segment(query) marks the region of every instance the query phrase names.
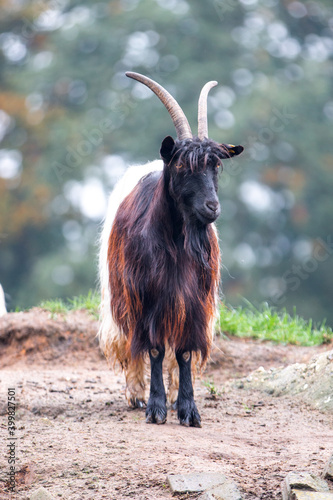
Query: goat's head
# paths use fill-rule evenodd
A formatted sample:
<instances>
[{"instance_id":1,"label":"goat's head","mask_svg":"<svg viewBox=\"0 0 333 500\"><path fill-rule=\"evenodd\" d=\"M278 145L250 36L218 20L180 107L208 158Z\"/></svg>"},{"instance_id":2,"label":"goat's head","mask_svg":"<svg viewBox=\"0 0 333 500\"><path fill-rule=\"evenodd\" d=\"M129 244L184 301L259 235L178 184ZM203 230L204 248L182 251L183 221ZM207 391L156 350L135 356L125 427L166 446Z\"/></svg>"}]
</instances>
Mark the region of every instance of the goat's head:
<instances>
[{"instance_id":1,"label":"goat's head","mask_svg":"<svg viewBox=\"0 0 333 500\"><path fill-rule=\"evenodd\" d=\"M218 188L218 176L223 167L222 160L231 156L231 146L223 145L208 139L201 140L197 137L180 141L168 136L163 140L160 153L165 165L165 170L169 185L169 192L186 220L197 220L203 224L214 222L220 214L220 206L217 194ZM241 152L238 145L232 150Z\"/></svg>"},{"instance_id":2,"label":"goat's head","mask_svg":"<svg viewBox=\"0 0 333 500\"><path fill-rule=\"evenodd\" d=\"M131 78L135 79L149 87L159 98L168 110L176 129L177 135L176 140L169 136L163 140L160 151L160 155L164 162L164 171L169 189L169 193L186 221L197 221L204 225L214 222L220 214L220 204L217 196L218 184L218 175L222 168L222 160L227 159L239 154L243 151L243 147L226 144L220 144L208 139L207 112L207 98L209 90L217 84L217 82L208 82L203 88L200 95L198 106L198 137L193 137L187 118L177 102L165 89L151 79L136 73L129 72L125 74Z\"/></svg>"}]
</instances>

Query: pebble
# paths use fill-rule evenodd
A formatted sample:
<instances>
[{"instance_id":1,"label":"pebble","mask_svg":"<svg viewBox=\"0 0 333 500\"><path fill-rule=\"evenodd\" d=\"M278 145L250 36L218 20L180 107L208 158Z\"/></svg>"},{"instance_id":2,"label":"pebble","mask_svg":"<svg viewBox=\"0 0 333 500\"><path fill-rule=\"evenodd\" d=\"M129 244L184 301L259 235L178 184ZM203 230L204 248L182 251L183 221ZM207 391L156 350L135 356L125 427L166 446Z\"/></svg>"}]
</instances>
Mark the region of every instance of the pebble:
<instances>
[{"instance_id":1,"label":"pebble","mask_svg":"<svg viewBox=\"0 0 333 500\"><path fill-rule=\"evenodd\" d=\"M40 488L32 493L29 500L53 500L53 498L51 494L43 487L40 487Z\"/></svg>"}]
</instances>

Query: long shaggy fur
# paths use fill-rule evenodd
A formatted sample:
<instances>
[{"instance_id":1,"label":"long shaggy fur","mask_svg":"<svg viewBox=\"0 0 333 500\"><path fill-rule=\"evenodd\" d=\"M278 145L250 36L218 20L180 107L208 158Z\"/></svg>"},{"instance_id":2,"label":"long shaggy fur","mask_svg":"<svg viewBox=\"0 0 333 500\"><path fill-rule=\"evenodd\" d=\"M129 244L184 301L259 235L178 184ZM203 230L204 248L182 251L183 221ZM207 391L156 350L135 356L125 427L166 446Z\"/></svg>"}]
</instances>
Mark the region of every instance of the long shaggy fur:
<instances>
[{"instance_id":1,"label":"long shaggy fur","mask_svg":"<svg viewBox=\"0 0 333 500\"><path fill-rule=\"evenodd\" d=\"M175 350L200 351L204 360L207 358L210 342L208 332L209 320L214 313L215 299L215 292L218 280L217 272L219 255L218 246L213 230L210 226L203 227L198 231L189 226L179 237L177 241L173 241L173 230L172 215L166 198L165 177L151 174L141 181L121 204L112 228L109 240L108 259L110 270L110 288L112 292L111 308L113 317L127 339L126 354L134 359L151 348L168 344ZM200 254L200 262L194 256Z\"/></svg>"},{"instance_id":2,"label":"long shaggy fur","mask_svg":"<svg viewBox=\"0 0 333 500\"><path fill-rule=\"evenodd\" d=\"M101 295L100 322L100 326L98 334L100 345L107 359L114 367L118 363L125 373L126 379L126 398L130 406L136 406L136 400L145 401L145 391L148 375L147 356L143 356L134 363L126 354L126 338L120 328L115 321L111 313L111 292L109 284L109 265L107 260L109 239L114 219L120 204L129 194L134 188L141 178L150 173L162 171L163 167L163 160L158 160L142 165L136 165L128 168L126 172L116 185L109 198L107 213L103 225L101 235L99 259L99 271Z\"/></svg>"},{"instance_id":3,"label":"long shaggy fur","mask_svg":"<svg viewBox=\"0 0 333 500\"><path fill-rule=\"evenodd\" d=\"M182 220L175 204L177 193L173 191L173 181L168 166L163 167L163 162L157 161L142 167L132 167L116 187L110 198L108 213L103 229L100 256L100 271L102 292L100 342L107 357L111 362L118 362L125 371L126 379L126 396L132 406L136 400L144 400L145 382L145 364L147 350L156 347L167 345L166 363L169 367L169 400L175 401L178 385L177 364L174 352L179 351L194 351L203 363L207 360L212 342L219 281L219 248L216 230L213 224L199 226L194 220ZM220 160L224 156L217 144L207 140L200 143L188 140L186 144L177 142L171 163L183 162L188 165L192 173L206 168L209 158Z\"/></svg>"}]
</instances>

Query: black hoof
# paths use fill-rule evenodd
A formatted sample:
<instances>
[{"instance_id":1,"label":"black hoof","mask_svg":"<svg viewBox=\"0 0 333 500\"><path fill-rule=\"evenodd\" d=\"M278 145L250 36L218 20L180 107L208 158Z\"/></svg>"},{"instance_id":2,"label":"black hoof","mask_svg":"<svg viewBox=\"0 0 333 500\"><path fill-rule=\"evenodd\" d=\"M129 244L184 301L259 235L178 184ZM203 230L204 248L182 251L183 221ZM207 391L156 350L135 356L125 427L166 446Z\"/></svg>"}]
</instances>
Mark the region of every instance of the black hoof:
<instances>
[{"instance_id":1,"label":"black hoof","mask_svg":"<svg viewBox=\"0 0 333 500\"><path fill-rule=\"evenodd\" d=\"M155 423L159 425L165 423L167 419L167 412L166 405L161 404L157 402L152 402L148 401L148 403L146 411L146 423Z\"/></svg>"},{"instance_id":2,"label":"black hoof","mask_svg":"<svg viewBox=\"0 0 333 500\"><path fill-rule=\"evenodd\" d=\"M178 417L181 425L188 427L196 427L201 428L201 418L199 413L193 400L188 400L186 401L178 402Z\"/></svg>"}]
</instances>

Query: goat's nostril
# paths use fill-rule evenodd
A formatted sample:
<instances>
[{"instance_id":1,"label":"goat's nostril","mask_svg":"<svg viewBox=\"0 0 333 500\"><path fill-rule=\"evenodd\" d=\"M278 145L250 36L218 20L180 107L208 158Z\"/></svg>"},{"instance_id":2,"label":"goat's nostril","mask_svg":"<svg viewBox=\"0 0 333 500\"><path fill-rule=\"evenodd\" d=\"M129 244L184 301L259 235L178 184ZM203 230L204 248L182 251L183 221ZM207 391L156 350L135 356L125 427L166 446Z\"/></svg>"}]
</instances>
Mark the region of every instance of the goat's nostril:
<instances>
[{"instance_id":1,"label":"goat's nostril","mask_svg":"<svg viewBox=\"0 0 333 500\"><path fill-rule=\"evenodd\" d=\"M217 201L209 201L205 203L206 207L213 212L216 212L218 208L219 204L219 202Z\"/></svg>"}]
</instances>

